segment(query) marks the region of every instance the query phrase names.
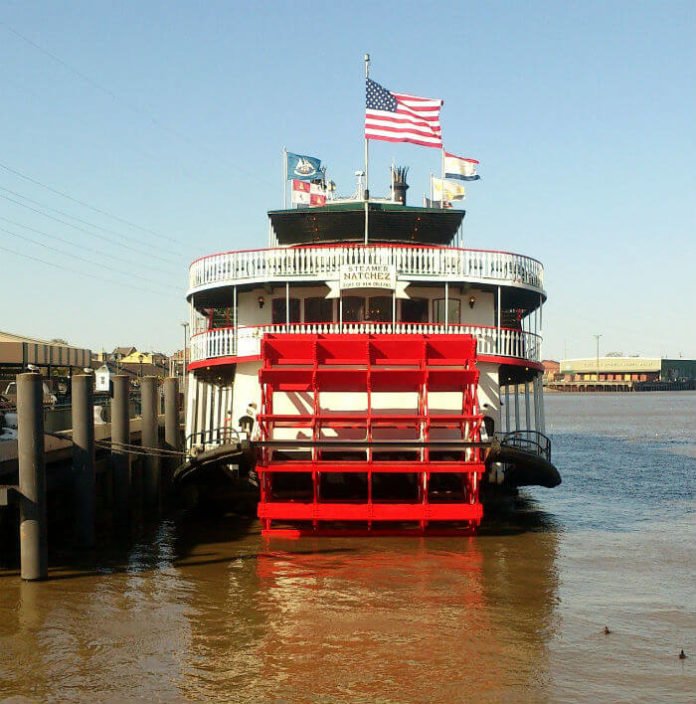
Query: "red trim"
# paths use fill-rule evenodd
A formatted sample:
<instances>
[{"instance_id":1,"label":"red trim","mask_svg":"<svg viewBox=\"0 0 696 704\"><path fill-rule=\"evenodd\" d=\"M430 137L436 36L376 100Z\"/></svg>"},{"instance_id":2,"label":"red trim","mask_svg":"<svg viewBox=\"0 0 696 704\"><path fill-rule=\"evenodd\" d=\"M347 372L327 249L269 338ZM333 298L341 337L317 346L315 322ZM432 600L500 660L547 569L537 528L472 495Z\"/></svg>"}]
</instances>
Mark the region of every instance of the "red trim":
<instances>
[{"instance_id":1,"label":"red trim","mask_svg":"<svg viewBox=\"0 0 696 704\"><path fill-rule=\"evenodd\" d=\"M439 521L480 521L483 516L483 506L479 503L426 504L422 503L370 503L333 503L329 502L313 503L271 501L258 503L258 517L263 520L284 520L288 521L303 520L332 521L414 521L418 520Z\"/></svg>"},{"instance_id":2,"label":"red trim","mask_svg":"<svg viewBox=\"0 0 696 704\"><path fill-rule=\"evenodd\" d=\"M190 363L187 368L190 371L208 367L229 365L257 361L261 360L261 354L238 357L230 356L206 359ZM487 355L478 355L478 362L510 365L523 367L527 367L544 372L543 364L522 358Z\"/></svg>"},{"instance_id":3,"label":"red trim","mask_svg":"<svg viewBox=\"0 0 696 704\"><path fill-rule=\"evenodd\" d=\"M260 355L254 355L239 357L229 356L209 359L193 362L188 365L188 370L195 370L209 367L218 366L230 365L247 362L256 361L261 359Z\"/></svg>"},{"instance_id":4,"label":"red trim","mask_svg":"<svg viewBox=\"0 0 696 704\"><path fill-rule=\"evenodd\" d=\"M477 358L479 362L485 362L533 368L533 369L544 372L544 368L542 363L536 362L522 358L514 357L493 356L481 355Z\"/></svg>"},{"instance_id":5,"label":"red trim","mask_svg":"<svg viewBox=\"0 0 696 704\"><path fill-rule=\"evenodd\" d=\"M215 366L220 366L261 360L261 354L256 355L216 357L189 363L188 369L192 370ZM543 363L533 361L523 357L517 357L480 354L478 360L484 362L528 367L544 372ZM497 326L477 325L472 325L464 323L449 323L447 327L456 327L463 328L467 327L486 330L498 330ZM194 333L191 338L219 330L232 330L235 326L228 326ZM533 335L540 339L539 334L526 332L515 328L501 327L500 331L507 331L516 333ZM424 330L417 330L412 333L384 333L405 335L412 334L440 334L450 335L454 333L436 333ZM291 323L295 326L308 327L313 325L334 324L338 323L328 321L324 323ZM264 328L270 325L285 325L281 323L275 324L271 323L257 326L245 326L245 329L253 328L258 329ZM276 330L263 333L275 335L294 334ZM410 323L410 325L420 326L441 325L437 323ZM360 323L344 323L344 325L359 325ZM461 332L456 334L473 334L468 332Z\"/></svg>"},{"instance_id":6,"label":"red trim","mask_svg":"<svg viewBox=\"0 0 696 704\"><path fill-rule=\"evenodd\" d=\"M424 536L437 537L470 537L476 533L476 528L468 526L460 529L453 528L449 529L428 526L424 529L419 528L387 529L373 528L369 530L353 528L335 529L318 527L316 530L308 529L273 528L262 530L261 535L268 538L287 539L295 540L304 537L395 537L413 536L418 537Z\"/></svg>"},{"instance_id":7,"label":"red trim","mask_svg":"<svg viewBox=\"0 0 696 704\"><path fill-rule=\"evenodd\" d=\"M287 460L282 463L278 463L270 467L263 467L257 466L257 471L267 473L310 473L316 471L320 471L324 473L365 473L369 471L375 474L401 474L413 472L413 462L380 461L376 462L362 462L358 463L336 460L329 464L320 462ZM445 474L460 474L485 471L483 465L477 464L468 464L460 462L431 461L429 468L430 473ZM302 423L289 421L287 427L299 427L303 425L309 427L316 420L312 418ZM358 425L361 419L352 415L353 426ZM379 424L380 417L373 418L373 424L376 428ZM439 420L440 416L435 416L433 422ZM339 427L337 423L332 427ZM330 416L327 420L331 420Z\"/></svg>"}]
</instances>

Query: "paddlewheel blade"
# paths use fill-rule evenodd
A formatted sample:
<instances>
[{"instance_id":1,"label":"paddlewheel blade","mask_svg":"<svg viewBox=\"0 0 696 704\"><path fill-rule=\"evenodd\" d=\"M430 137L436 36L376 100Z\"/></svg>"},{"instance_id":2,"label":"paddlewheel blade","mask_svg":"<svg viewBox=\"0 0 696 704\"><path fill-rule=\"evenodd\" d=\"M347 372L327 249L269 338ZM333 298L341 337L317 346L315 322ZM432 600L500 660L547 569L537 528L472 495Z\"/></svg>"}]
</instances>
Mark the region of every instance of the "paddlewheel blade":
<instances>
[{"instance_id":1,"label":"paddlewheel blade","mask_svg":"<svg viewBox=\"0 0 696 704\"><path fill-rule=\"evenodd\" d=\"M266 334L261 343L262 361L259 377L263 394L259 417L260 451L256 468L260 483L259 516L264 534L295 536L310 534L437 534L471 532L480 522L483 512L479 497L480 481L485 470L483 450L479 445L482 419L477 400L476 339L469 335Z\"/></svg>"}]
</instances>

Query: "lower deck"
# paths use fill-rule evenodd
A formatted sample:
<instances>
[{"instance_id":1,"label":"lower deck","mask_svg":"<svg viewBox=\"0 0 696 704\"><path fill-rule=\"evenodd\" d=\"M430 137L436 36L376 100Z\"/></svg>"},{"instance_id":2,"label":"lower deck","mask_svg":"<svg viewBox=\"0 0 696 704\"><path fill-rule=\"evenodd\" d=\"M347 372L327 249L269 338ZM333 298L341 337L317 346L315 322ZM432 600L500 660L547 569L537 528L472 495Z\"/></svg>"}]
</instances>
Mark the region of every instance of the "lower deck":
<instances>
[{"instance_id":1,"label":"lower deck","mask_svg":"<svg viewBox=\"0 0 696 704\"><path fill-rule=\"evenodd\" d=\"M492 434L503 429L544 431L540 378L534 376L511 387L512 375L501 365L477 364L476 339L470 335L352 335L266 334L261 341L261 362L237 364L230 384L198 372L190 376L186 429L190 446L215 442L212 431L223 437L232 430L241 432L255 448L253 475L259 486L258 514L265 532L324 533L328 531L423 533L433 530L459 532L474 529L484 516L479 494L482 483L488 481L485 459Z\"/></svg>"}]
</instances>

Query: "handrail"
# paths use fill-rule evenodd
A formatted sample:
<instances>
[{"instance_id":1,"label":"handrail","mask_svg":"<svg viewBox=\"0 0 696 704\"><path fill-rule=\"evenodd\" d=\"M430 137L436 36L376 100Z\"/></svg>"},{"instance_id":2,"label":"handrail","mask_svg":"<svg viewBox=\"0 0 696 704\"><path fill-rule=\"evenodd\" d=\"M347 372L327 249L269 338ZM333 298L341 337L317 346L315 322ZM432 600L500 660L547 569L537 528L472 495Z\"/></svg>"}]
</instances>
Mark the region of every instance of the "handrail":
<instances>
[{"instance_id":1,"label":"handrail","mask_svg":"<svg viewBox=\"0 0 696 704\"><path fill-rule=\"evenodd\" d=\"M196 447L202 446L205 449L226 444L237 444L241 441L238 432L233 428L229 426L214 428L210 428L188 435L185 440L185 447L188 452Z\"/></svg>"},{"instance_id":2,"label":"handrail","mask_svg":"<svg viewBox=\"0 0 696 704\"><path fill-rule=\"evenodd\" d=\"M229 252L207 256L192 262L189 271L189 295L200 289L223 285L285 280L329 280L338 278L341 266L378 264L394 266L398 278L458 281L483 280L526 286L543 292L543 265L538 261L530 257L508 252L414 245L321 245Z\"/></svg>"},{"instance_id":3,"label":"handrail","mask_svg":"<svg viewBox=\"0 0 696 704\"><path fill-rule=\"evenodd\" d=\"M540 362L541 337L533 333L507 328L461 324L419 323L380 323L376 322L348 323L327 322L323 323L297 323L221 328L195 334L191 338L191 362L222 357L251 357L260 355L260 341L265 333L282 334L347 334L469 334L477 337L477 354L524 359L535 362Z\"/></svg>"},{"instance_id":4,"label":"handrail","mask_svg":"<svg viewBox=\"0 0 696 704\"><path fill-rule=\"evenodd\" d=\"M541 432L533 430L518 430L505 433L496 433L496 437L500 440L500 445L520 449L545 458L549 463L551 460L551 442L549 438Z\"/></svg>"},{"instance_id":5,"label":"handrail","mask_svg":"<svg viewBox=\"0 0 696 704\"><path fill-rule=\"evenodd\" d=\"M399 242L381 242L378 246L397 248L418 248L423 246L436 248L444 250L457 250L462 248L446 245L427 245ZM215 256L238 253L262 252L268 250L268 246L267 247L251 248L239 250L226 250L212 253L208 255L204 255L193 260L192 264L211 256ZM329 248L338 246L335 242L327 242L323 243L315 243L311 245L293 245L292 248L297 249L304 247L311 246L317 248ZM489 250L477 248L467 248L467 251L474 252L493 252L501 254L515 254L506 250ZM366 246L361 242L344 242L339 246L356 248ZM276 249L285 249L289 247L276 247ZM540 263L539 260L534 260Z\"/></svg>"}]
</instances>

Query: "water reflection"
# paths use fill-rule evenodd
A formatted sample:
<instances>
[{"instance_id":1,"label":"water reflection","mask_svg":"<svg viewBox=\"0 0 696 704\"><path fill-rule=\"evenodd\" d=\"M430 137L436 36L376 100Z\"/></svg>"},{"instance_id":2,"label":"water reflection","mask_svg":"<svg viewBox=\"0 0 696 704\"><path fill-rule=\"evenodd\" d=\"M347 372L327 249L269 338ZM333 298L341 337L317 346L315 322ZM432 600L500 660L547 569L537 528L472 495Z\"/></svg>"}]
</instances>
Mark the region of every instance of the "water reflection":
<instances>
[{"instance_id":1,"label":"water reflection","mask_svg":"<svg viewBox=\"0 0 696 704\"><path fill-rule=\"evenodd\" d=\"M479 539L345 539L260 542L246 545L237 559L229 563L226 594L215 593L216 585L197 575L197 616L192 622L191 667L181 692L194 699L212 696L223 687L235 688L235 701L347 701L444 702L461 701L477 691L477 701L498 701L505 692L516 691L536 702L547 700L548 665L547 641L554 628L557 587L555 533L544 530L521 532L505 524Z\"/></svg>"},{"instance_id":2,"label":"water reflection","mask_svg":"<svg viewBox=\"0 0 696 704\"><path fill-rule=\"evenodd\" d=\"M442 702L463 701L475 692L477 701L498 701L505 693L516 692L516 701L548 701L548 641L555 627L558 581L556 569L557 531L544 514L530 510L513 521L494 521L478 538L263 540L256 524L240 525L228 518L192 523L186 515L163 521L126 550L121 547L81 556L81 570L53 568L51 581L38 584L3 578L0 594L0 695L69 700L155 698L162 701L194 701L227 698L231 701L336 702Z\"/></svg>"}]
</instances>

